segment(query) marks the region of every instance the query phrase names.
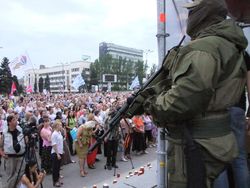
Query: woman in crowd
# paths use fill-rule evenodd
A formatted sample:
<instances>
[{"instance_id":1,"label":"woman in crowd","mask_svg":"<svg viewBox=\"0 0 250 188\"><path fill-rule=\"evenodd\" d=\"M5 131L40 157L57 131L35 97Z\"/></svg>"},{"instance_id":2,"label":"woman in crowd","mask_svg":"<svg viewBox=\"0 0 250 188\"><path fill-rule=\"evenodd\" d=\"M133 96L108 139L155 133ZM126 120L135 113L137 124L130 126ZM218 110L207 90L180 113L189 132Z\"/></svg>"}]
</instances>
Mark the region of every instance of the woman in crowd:
<instances>
[{"instance_id":1,"label":"woman in crowd","mask_svg":"<svg viewBox=\"0 0 250 188\"><path fill-rule=\"evenodd\" d=\"M43 143L40 132L41 132L42 129L44 125L43 123L44 123L43 117L47 115L47 111L45 110L41 110L40 115L41 116L39 120L38 121L38 130L39 136L38 140L39 146L39 156L40 156L42 155Z\"/></svg>"},{"instance_id":2,"label":"woman in crowd","mask_svg":"<svg viewBox=\"0 0 250 188\"><path fill-rule=\"evenodd\" d=\"M84 105L80 105L79 110L77 112L77 119L78 119L83 115L85 115L85 106Z\"/></svg>"},{"instance_id":3,"label":"woman in crowd","mask_svg":"<svg viewBox=\"0 0 250 188\"><path fill-rule=\"evenodd\" d=\"M53 128L54 130L51 137L52 151L51 150L52 166L52 173L53 185L56 187L60 187L62 183L60 181L60 166L63 153L63 137L61 133L62 126L61 122L57 121L55 121L53 125Z\"/></svg>"},{"instance_id":4,"label":"woman in crowd","mask_svg":"<svg viewBox=\"0 0 250 188\"><path fill-rule=\"evenodd\" d=\"M92 116L93 115L89 116L88 115L88 120L91 121L95 121L96 123L94 127L93 126L92 136L90 140L90 142L89 146L90 146L96 142L96 137L98 137L98 134L101 134L100 127L100 125L98 121L97 122L94 115ZM96 148L93 151L87 155L87 160L88 168L93 169L95 169L95 162L99 160L95 157L97 156L100 145Z\"/></svg>"},{"instance_id":5,"label":"woman in crowd","mask_svg":"<svg viewBox=\"0 0 250 188\"><path fill-rule=\"evenodd\" d=\"M76 147L77 155L79 159L80 175L80 176L85 177L87 173L84 168L85 167L85 163L88 151L88 148L92 135L93 126L94 128L96 123L97 122L93 121L94 117L93 113L88 115L88 120L85 124L81 125L78 129L77 136Z\"/></svg>"},{"instance_id":6,"label":"woman in crowd","mask_svg":"<svg viewBox=\"0 0 250 188\"><path fill-rule=\"evenodd\" d=\"M77 127L77 123L76 119L74 115L74 111L72 110L70 110L68 114L68 116L66 120L66 124L67 136L69 144L69 148L71 155L75 155L75 152L73 150L73 140L70 134L70 132L73 128Z\"/></svg>"},{"instance_id":7,"label":"woman in crowd","mask_svg":"<svg viewBox=\"0 0 250 188\"><path fill-rule=\"evenodd\" d=\"M61 165L66 165L71 163L75 163L76 162L72 160L70 154L69 148L67 143L66 140L66 131L65 124L63 122L62 118L62 114L61 112L57 112L56 115L55 121L58 121L62 123L62 126L61 133L63 137L63 145L64 153L62 159Z\"/></svg>"},{"instance_id":8,"label":"woman in crowd","mask_svg":"<svg viewBox=\"0 0 250 188\"><path fill-rule=\"evenodd\" d=\"M144 135L145 130L144 125L144 123L142 117L143 116L137 115L132 118L133 122L134 126L135 124L133 131L134 129L133 138L133 147L132 149L134 152L135 150L137 155L143 154L147 154L148 152L146 150L146 145Z\"/></svg>"},{"instance_id":9,"label":"woman in crowd","mask_svg":"<svg viewBox=\"0 0 250 188\"><path fill-rule=\"evenodd\" d=\"M148 147L152 147L153 141L152 133L153 125L152 121L149 115L147 114L143 114L142 116L144 124L145 130L145 142L147 146Z\"/></svg>"},{"instance_id":10,"label":"woman in crowd","mask_svg":"<svg viewBox=\"0 0 250 188\"><path fill-rule=\"evenodd\" d=\"M128 159L131 159L130 150L131 152L131 147L133 139L133 133L132 126L133 128L132 121L132 120L127 118L126 119L122 119L120 123L121 125L122 130L124 137L124 155L123 153L124 157L120 160L125 161Z\"/></svg>"},{"instance_id":11,"label":"woman in crowd","mask_svg":"<svg viewBox=\"0 0 250 188\"><path fill-rule=\"evenodd\" d=\"M38 188L42 182L46 174L45 172L43 173L38 173L37 168L37 164L35 160L29 160L25 167L25 171L23 176L21 177L21 181L20 188Z\"/></svg>"},{"instance_id":12,"label":"woman in crowd","mask_svg":"<svg viewBox=\"0 0 250 188\"><path fill-rule=\"evenodd\" d=\"M43 145L42 145L41 162L41 168L45 169L45 171L49 174L51 174L52 171L51 166L51 148L52 150L51 141L52 129L50 125L50 120L48 116L46 114L43 118L43 128L41 129L40 136L41 136Z\"/></svg>"}]
</instances>

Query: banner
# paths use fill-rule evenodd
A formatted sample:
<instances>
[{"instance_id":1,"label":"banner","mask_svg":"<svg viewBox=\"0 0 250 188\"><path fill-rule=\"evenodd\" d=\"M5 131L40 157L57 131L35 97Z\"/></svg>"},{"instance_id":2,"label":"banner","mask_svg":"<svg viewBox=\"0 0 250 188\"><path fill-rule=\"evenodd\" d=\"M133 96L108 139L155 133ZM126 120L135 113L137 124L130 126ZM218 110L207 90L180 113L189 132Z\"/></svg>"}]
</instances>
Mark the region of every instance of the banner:
<instances>
[{"instance_id":1,"label":"banner","mask_svg":"<svg viewBox=\"0 0 250 188\"><path fill-rule=\"evenodd\" d=\"M74 80L72 84L72 86L76 89L77 89L81 86L85 84L85 82L81 75L79 74Z\"/></svg>"}]
</instances>

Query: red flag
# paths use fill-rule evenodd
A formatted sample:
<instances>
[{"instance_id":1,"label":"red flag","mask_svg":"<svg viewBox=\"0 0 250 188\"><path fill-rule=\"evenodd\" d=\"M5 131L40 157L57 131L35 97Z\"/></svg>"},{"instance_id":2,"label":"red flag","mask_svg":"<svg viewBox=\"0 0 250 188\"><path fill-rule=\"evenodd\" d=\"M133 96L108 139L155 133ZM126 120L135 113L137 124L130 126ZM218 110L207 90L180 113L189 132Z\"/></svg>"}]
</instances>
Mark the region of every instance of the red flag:
<instances>
[{"instance_id":1,"label":"red flag","mask_svg":"<svg viewBox=\"0 0 250 188\"><path fill-rule=\"evenodd\" d=\"M32 91L32 86L30 84L28 87L27 85L26 91L27 93L31 93Z\"/></svg>"},{"instance_id":2,"label":"red flag","mask_svg":"<svg viewBox=\"0 0 250 188\"><path fill-rule=\"evenodd\" d=\"M11 93L12 96L13 94L16 90L17 90L15 82L12 82Z\"/></svg>"}]
</instances>

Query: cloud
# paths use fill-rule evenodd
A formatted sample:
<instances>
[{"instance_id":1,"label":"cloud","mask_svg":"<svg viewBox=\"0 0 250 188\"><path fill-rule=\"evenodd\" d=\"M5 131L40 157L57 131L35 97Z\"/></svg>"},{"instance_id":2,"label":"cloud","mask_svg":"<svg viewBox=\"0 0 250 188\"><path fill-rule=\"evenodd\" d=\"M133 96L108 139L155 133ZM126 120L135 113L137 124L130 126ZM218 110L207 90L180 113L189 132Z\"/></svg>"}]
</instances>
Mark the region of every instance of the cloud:
<instances>
[{"instance_id":1,"label":"cloud","mask_svg":"<svg viewBox=\"0 0 250 188\"><path fill-rule=\"evenodd\" d=\"M0 21L2 25L0 32L1 37L0 46L4 46L4 50L0 50L5 53L0 56L6 55L12 58L27 50L32 60L36 65L43 64L52 65L62 61L72 61L80 59L83 54L91 55L93 60L98 58L99 43L104 41L144 50L149 49L156 51L156 31L157 27L156 8L156 0L125 0L66 0L47 0L39 1L14 0L2 2L0 9Z\"/></svg>"}]
</instances>

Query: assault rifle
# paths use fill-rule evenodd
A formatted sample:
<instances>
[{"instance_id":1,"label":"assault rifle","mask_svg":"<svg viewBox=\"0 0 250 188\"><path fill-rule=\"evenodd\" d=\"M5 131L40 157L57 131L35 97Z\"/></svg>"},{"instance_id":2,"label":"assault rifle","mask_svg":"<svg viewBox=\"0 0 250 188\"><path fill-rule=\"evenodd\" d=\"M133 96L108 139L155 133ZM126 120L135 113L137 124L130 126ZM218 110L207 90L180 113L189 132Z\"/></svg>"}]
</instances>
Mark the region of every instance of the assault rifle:
<instances>
[{"instance_id":1,"label":"assault rifle","mask_svg":"<svg viewBox=\"0 0 250 188\"><path fill-rule=\"evenodd\" d=\"M109 124L109 128L101 137L97 138L95 143L89 148L88 152L90 153L100 144L101 144L104 139L111 131L115 126L118 126L119 122L125 117L132 117L135 115L141 114L144 112L143 109L143 102L145 99L143 95L141 94L150 93L154 94L155 91L153 91L152 86L155 86L154 85L162 80L166 79L167 75L169 75L169 72L164 64L165 60L169 58L169 56L174 56L170 59L176 60L180 47L185 38L185 36L184 36L178 45L170 50L168 52L163 61L163 64L158 71L154 73L140 89L130 97L128 98L126 103L118 110L113 118L108 122ZM169 82L170 84L170 79Z\"/></svg>"}]
</instances>

